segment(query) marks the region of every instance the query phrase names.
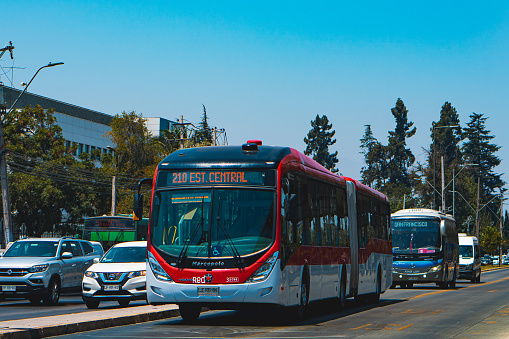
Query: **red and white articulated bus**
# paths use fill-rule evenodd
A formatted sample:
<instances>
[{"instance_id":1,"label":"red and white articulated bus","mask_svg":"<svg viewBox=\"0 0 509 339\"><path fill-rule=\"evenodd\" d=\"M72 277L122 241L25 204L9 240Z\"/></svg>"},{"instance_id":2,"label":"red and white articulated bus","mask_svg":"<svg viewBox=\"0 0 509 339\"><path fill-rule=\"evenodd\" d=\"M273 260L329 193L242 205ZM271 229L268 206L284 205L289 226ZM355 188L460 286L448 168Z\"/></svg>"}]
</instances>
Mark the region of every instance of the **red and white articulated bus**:
<instances>
[{"instance_id":1,"label":"red and white articulated bus","mask_svg":"<svg viewBox=\"0 0 509 339\"><path fill-rule=\"evenodd\" d=\"M310 302L334 298L343 306L345 298L352 297L378 302L380 295L392 284L392 249L390 227L390 208L386 196L352 179L334 174L297 150L287 147L263 146L260 141L250 141L241 146L205 147L175 151L158 165L153 179L144 179L139 185L152 183L152 195L148 234L147 285L147 297L150 304L177 303L184 321L193 321L198 318L203 306L218 309L236 309L255 304L275 305L293 307L298 315L302 315ZM135 215L141 216L142 199L139 194L135 198Z\"/></svg>"}]
</instances>

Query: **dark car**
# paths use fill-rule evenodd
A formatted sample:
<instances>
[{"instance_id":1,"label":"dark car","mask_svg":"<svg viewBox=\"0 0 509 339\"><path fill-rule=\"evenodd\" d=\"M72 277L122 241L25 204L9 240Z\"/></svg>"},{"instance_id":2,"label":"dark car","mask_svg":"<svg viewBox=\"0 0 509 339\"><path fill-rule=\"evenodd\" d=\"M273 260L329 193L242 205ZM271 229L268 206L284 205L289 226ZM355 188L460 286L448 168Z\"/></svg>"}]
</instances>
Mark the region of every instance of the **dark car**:
<instances>
[{"instance_id":1,"label":"dark car","mask_svg":"<svg viewBox=\"0 0 509 339\"><path fill-rule=\"evenodd\" d=\"M484 255L483 259L482 257L481 260L481 265L492 265L493 263L493 262L492 258L488 255Z\"/></svg>"}]
</instances>

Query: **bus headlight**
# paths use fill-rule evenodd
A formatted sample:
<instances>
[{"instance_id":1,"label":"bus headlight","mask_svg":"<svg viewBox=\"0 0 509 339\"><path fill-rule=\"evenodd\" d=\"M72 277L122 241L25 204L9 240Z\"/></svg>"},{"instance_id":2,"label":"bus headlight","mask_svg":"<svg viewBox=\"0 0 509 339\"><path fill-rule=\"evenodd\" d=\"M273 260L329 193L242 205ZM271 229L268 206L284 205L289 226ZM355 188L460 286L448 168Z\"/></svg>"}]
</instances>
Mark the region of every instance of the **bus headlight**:
<instances>
[{"instance_id":1,"label":"bus headlight","mask_svg":"<svg viewBox=\"0 0 509 339\"><path fill-rule=\"evenodd\" d=\"M442 265L438 265L436 266L431 268L428 272L429 273L433 273L441 270L442 269Z\"/></svg>"},{"instance_id":2,"label":"bus headlight","mask_svg":"<svg viewBox=\"0 0 509 339\"><path fill-rule=\"evenodd\" d=\"M168 282L173 282L173 279L166 273L162 267L157 261L153 255L149 252L148 253L148 261L154 275L158 280L160 280Z\"/></svg>"},{"instance_id":3,"label":"bus headlight","mask_svg":"<svg viewBox=\"0 0 509 339\"><path fill-rule=\"evenodd\" d=\"M279 252L277 251L267 259L251 277L247 279L247 282L260 282L266 280L271 272L277 261L278 256Z\"/></svg>"}]
</instances>

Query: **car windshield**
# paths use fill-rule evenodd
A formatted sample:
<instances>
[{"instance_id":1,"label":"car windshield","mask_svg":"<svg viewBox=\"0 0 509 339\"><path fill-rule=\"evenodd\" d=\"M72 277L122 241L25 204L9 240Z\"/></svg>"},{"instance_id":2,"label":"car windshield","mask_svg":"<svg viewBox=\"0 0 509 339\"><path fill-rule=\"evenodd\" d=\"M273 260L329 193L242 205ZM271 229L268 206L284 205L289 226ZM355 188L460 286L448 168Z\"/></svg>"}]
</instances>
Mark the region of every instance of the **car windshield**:
<instances>
[{"instance_id":1,"label":"car windshield","mask_svg":"<svg viewBox=\"0 0 509 339\"><path fill-rule=\"evenodd\" d=\"M473 258L473 246L469 245L460 245L459 248L459 254L460 258Z\"/></svg>"},{"instance_id":2,"label":"car windshield","mask_svg":"<svg viewBox=\"0 0 509 339\"><path fill-rule=\"evenodd\" d=\"M9 249L5 252L3 257L55 257L57 251L58 245L58 241L17 241L9 247Z\"/></svg>"},{"instance_id":3,"label":"car windshield","mask_svg":"<svg viewBox=\"0 0 509 339\"><path fill-rule=\"evenodd\" d=\"M275 236L274 219L274 212L275 194L273 190L255 189L191 189L187 190L178 190L160 191L156 193L154 213L151 228L152 240L154 245L167 254L178 257L183 256L202 258L232 257L250 254L263 250L271 244Z\"/></svg>"},{"instance_id":4,"label":"car windshield","mask_svg":"<svg viewBox=\"0 0 509 339\"><path fill-rule=\"evenodd\" d=\"M393 234L393 252L396 254L422 254L440 252L439 222L435 220L425 219L413 219L393 218L391 222Z\"/></svg>"},{"instance_id":5,"label":"car windshield","mask_svg":"<svg viewBox=\"0 0 509 339\"><path fill-rule=\"evenodd\" d=\"M121 263L142 262L146 262L146 247L141 247L138 246L134 247L112 247L102 258L100 262L103 263Z\"/></svg>"}]
</instances>

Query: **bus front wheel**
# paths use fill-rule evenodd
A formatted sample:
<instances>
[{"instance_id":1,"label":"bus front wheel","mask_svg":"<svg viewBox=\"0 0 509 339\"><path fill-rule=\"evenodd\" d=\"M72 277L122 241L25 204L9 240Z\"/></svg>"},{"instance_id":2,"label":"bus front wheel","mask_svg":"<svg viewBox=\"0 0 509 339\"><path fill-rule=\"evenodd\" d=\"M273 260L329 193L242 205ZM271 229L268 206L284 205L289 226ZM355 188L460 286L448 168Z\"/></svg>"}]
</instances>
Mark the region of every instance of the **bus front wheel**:
<instances>
[{"instance_id":1,"label":"bus front wheel","mask_svg":"<svg viewBox=\"0 0 509 339\"><path fill-rule=\"evenodd\" d=\"M201 306L197 305L187 304L180 304L179 307L180 314L185 323L190 323L194 322L199 318L201 311Z\"/></svg>"}]
</instances>

